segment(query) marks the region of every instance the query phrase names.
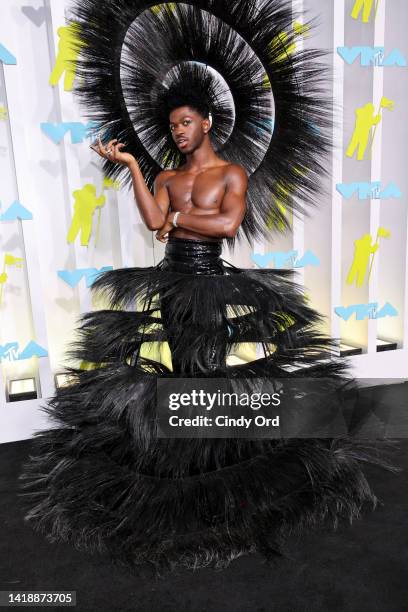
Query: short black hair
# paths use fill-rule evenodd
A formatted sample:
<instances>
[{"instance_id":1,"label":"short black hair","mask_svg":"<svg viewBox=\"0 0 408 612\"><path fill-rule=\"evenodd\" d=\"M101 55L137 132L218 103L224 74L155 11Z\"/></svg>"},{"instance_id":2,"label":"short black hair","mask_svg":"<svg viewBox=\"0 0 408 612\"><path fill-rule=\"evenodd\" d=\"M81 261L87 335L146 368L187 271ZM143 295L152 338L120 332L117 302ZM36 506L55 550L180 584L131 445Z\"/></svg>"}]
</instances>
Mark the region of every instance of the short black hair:
<instances>
[{"instance_id":1,"label":"short black hair","mask_svg":"<svg viewBox=\"0 0 408 612\"><path fill-rule=\"evenodd\" d=\"M192 93L187 93L186 95L174 94L169 94L165 99L165 104L166 108L167 116L175 109L180 107L187 106L198 113L205 119L209 119L210 108L208 104L197 96Z\"/></svg>"}]
</instances>

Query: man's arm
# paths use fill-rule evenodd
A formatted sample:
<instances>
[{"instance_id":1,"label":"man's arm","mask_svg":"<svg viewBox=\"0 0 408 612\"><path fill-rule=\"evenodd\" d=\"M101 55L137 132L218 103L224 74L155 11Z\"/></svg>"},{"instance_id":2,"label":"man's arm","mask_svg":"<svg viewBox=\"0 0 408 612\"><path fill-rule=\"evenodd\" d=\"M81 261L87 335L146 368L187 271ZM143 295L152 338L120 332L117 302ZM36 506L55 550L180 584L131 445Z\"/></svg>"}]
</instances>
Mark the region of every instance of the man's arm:
<instances>
[{"instance_id":1,"label":"man's arm","mask_svg":"<svg viewBox=\"0 0 408 612\"><path fill-rule=\"evenodd\" d=\"M161 228L165 222L170 203L166 182L168 175L168 171L161 171L156 177L154 184L154 196L150 193L138 164L136 163L128 166L132 176L133 187L136 203L144 222L149 230L155 230Z\"/></svg>"},{"instance_id":2,"label":"man's arm","mask_svg":"<svg viewBox=\"0 0 408 612\"><path fill-rule=\"evenodd\" d=\"M246 208L246 195L248 184L248 177L243 167L237 164L233 164L228 169L226 175L226 189L219 213L209 214L179 213L177 220L177 226L181 228L197 232L203 235L214 237L234 237L244 217ZM169 222L173 221L175 212L171 212L167 218Z\"/></svg>"}]
</instances>

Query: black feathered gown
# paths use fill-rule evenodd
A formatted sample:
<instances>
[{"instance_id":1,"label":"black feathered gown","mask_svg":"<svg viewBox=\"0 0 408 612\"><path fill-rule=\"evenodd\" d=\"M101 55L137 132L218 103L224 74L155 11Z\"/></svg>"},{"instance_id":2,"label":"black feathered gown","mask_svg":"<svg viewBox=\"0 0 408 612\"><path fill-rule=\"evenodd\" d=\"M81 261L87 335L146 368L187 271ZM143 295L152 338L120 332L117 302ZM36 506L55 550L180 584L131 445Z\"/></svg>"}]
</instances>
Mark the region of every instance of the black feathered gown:
<instances>
[{"instance_id":1,"label":"black feathered gown","mask_svg":"<svg viewBox=\"0 0 408 612\"><path fill-rule=\"evenodd\" d=\"M260 552L268 559L281 552L286 535L330 521L335 527L342 516L352 521L366 505L375 507L377 500L361 468L362 461L388 465L368 444L346 437L326 439L260 439L224 438L166 439L156 437L155 405L157 377L183 377L268 378L292 376L287 367L300 362L309 366L307 375L342 381L347 367L343 360L317 361L334 342L318 333L315 325L322 317L307 305L299 287L291 280L292 270L236 268L221 258L221 243L174 238L170 235L164 258L154 267L118 269L101 274L91 287L109 298L110 309L85 313L78 330L80 335L68 354L94 364L94 369L66 368L73 378L73 384L59 389L43 408L56 427L35 434L33 450L20 475L26 520L51 541L68 541L81 550L108 552L112 559L134 566L147 561L160 568L181 565L193 568L209 565L225 566L233 559L248 552ZM265 347L265 357L240 365L226 366L226 353L238 342L260 342ZM173 371L161 363L139 356L141 342L168 341L172 353ZM137 311L134 304L141 299L145 310Z\"/></svg>"}]
</instances>

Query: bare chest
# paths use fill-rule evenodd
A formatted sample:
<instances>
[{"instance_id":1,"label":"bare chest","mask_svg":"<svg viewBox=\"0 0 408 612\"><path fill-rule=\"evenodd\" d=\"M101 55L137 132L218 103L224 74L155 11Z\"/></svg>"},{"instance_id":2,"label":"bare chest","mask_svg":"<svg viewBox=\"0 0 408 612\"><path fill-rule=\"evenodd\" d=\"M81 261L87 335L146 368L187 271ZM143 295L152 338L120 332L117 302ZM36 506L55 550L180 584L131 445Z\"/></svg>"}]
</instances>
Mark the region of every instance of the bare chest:
<instances>
[{"instance_id":1,"label":"bare chest","mask_svg":"<svg viewBox=\"0 0 408 612\"><path fill-rule=\"evenodd\" d=\"M220 171L204 172L197 175L193 175L187 173L174 176L169 182L168 186L169 196L173 209L184 209L187 207L196 207L204 210L208 210L220 207L225 193L225 186L224 173Z\"/></svg>"}]
</instances>

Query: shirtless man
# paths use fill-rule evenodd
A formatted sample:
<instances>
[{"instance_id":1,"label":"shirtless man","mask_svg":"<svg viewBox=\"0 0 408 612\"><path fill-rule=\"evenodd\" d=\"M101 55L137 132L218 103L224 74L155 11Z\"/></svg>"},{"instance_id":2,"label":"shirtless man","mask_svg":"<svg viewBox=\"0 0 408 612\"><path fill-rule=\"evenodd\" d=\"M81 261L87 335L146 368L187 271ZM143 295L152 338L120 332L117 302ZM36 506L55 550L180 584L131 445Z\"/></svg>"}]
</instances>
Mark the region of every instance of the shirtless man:
<instances>
[{"instance_id":1,"label":"shirtless man","mask_svg":"<svg viewBox=\"0 0 408 612\"><path fill-rule=\"evenodd\" d=\"M131 172L135 197L141 215L147 227L151 230L158 230L155 237L162 242L167 242L169 231L174 237L218 242L227 237L234 237L245 215L248 180L247 173L241 165L227 162L216 155L208 135L211 125L210 120L192 107L184 105L173 109L169 114L169 128L179 150L186 155L186 163L178 168L162 171L157 175L154 185L154 196L150 193L136 159L131 154L120 151L125 145L114 139L104 146L100 140L92 148L101 156L127 166ZM172 224L176 211L181 211L176 220L177 228Z\"/></svg>"}]
</instances>

